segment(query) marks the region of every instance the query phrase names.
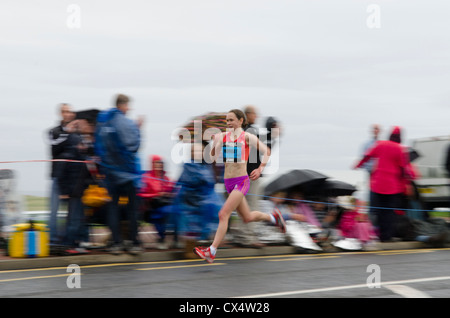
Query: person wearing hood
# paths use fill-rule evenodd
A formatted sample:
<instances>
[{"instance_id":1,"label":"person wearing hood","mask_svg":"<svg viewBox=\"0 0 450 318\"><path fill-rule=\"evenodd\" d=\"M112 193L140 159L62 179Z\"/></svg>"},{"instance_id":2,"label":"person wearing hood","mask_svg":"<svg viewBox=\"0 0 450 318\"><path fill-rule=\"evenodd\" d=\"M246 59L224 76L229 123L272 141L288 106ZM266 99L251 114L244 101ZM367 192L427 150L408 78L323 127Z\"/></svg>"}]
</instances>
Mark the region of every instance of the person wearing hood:
<instances>
[{"instance_id":1,"label":"person wearing hood","mask_svg":"<svg viewBox=\"0 0 450 318\"><path fill-rule=\"evenodd\" d=\"M136 122L126 117L129 110L130 97L119 93L116 98L115 106L110 109L99 113L97 119L97 123L95 135L95 153L100 159L101 173L105 175L106 184L110 195L112 199L108 206L108 222L112 234L113 244L110 249L111 253L116 255L122 253L123 248L123 244L119 228L119 196L125 196L129 199L126 210L129 223L130 238L132 241L133 246L127 250L132 254L139 254L142 250L138 236L137 209L137 192L140 185L141 175L139 159L137 154L140 147L141 136L140 131L141 122Z\"/></svg>"},{"instance_id":2,"label":"person wearing hood","mask_svg":"<svg viewBox=\"0 0 450 318\"><path fill-rule=\"evenodd\" d=\"M371 200L371 206L375 211L377 218L377 223L380 232L379 236L381 241L390 241L394 235L395 227L395 210L401 207L402 203L402 197L405 187L405 179L411 179L412 177L408 167L408 161L404 149L401 144L401 131L400 127L394 127L389 140L377 141L375 145L369 150L354 168L360 168L367 162L372 159L376 159L370 181Z\"/></svg>"},{"instance_id":3,"label":"person wearing hood","mask_svg":"<svg viewBox=\"0 0 450 318\"><path fill-rule=\"evenodd\" d=\"M142 199L145 212L145 219L154 224L158 232L159 238L158 249L165 249L166 247L164 243L166 235L166 227L168 218L170 211L169 211L172 199L173 182L166 176L166 172L164 168L164 163L162 157L153 154L150 158L151 170L143 174L142 179L142 187L138 195Z\"/></svg>"},{"instance_id":4,"label":"person wearing hood","mask_svg":"<svg viewBox=\"0 0 450 318\"><path fill-rule=\"evenodd\" d=\"M197 243L202 241L205 242L210 240L219 222L218 214L223 203L223 197L216 192L215 187L217 181L215 173L212 165L207 163L209 158L208 154L204 153L205 148L209 144L205 141L200 144L191 144L191 160L184 162L182 171L177 182L177 192L174 201L174 210L172 214L176 217L178 221L180 234L183 236L185 248L185 256L188 258L197 257L192 252Z\"/></svg>"}]
</instances>

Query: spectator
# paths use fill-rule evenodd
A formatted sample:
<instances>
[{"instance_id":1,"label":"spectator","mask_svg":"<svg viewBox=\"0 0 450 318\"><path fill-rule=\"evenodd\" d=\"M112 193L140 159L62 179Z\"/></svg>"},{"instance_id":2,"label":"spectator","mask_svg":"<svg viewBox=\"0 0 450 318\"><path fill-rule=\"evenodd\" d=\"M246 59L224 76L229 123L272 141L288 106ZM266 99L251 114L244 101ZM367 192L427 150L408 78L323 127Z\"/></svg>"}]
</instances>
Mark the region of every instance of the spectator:
<instances>
[{"instance_id":1,"label":"spectator","mask_svg":"<svg viewBox=\"0 0 450 318\"><path fill-rule=\"evenodd\" d=\"M372 135L369 141L368 141L364 144L363 151L362 155L365 155L371 148L375 146L375 145L379 139L379 135L381 130L380 125L374 123L371 127L371 131ZM368 161L361 167L363 168L368 172L369 176L372 174L375 162L373 159Z\"/></svg>"},{"instance_id":2,"label":"spectator","mask_svg":"<svg viewBox=\"0 0 450 318\"><path fill-rule=\"evenodd\" d=\"M305 202L297 202L294 211L303 218L306 218L305 223L308 227L310 235L313 236L316 242L321 245L325 244L336 236L336 223L339 216L333 204L326 202L321 198L308 198L314 201L309 203Z\"/></svg>"},{"instance_id":3,"label":"spectator","mask_svg":"<svg viewBox=\"0 0 450 318\"><path fill-rule=\"evenodd\" d=\"M310 234L316 234L322 232L321 223L318 219L316 214L313 210L308 203L304 202L304 198L303 194L298 191L293 191L287 195L292 201L288 202L293 206L292 211L294 215L290 217L298 221L305 222L308 226Z\"/></svg>"},{"instance_id":4,"label":"spectator","mask_svg":"<svg viewBox=\"0 0 450 318\"><path fill-rule=\"evenodd\" d=\"M409 229L403 234L407 234L402 237L403 240L413 240L425 243L427 245L433 247L444 247L446 243L449 243L450 235L450 230L445 220L441 218L429 218L426 222L418 219L410 219L410 224L407 228Z\"/></svg>"},{"instance_id":5,"label":"spectator","mask_svg":"<svg viewBox=\"0 0 450 318\"><path fill-rule=\"evenodd\" d=\"M61 118L59 125L49 130L48 136L51 147L51 159L71 159L73 146L70 142L69 135L75 131L75 114L72 110L70 105L66 103L63 103L58 106ZM50 245L62 244L62 233L58 232L57 217L60 201L60 184L63 170L66 163L64 162L52 162L51 169L51 178L52 180L50 200L50 219L49 223L50 233Z\"/></svg>"},{"instance_id":6,"label":"spectator","mask_svg":"<svg viewBox=\"0 0 450 318\"><path fill-rule=\"evenodd\" d=\"M271 116L266 119L265 127L266 129L266 139L265 143L271 151L271 157L269 161L265 170L267 174L272 174L277 172L280 164L280 140L282 132L282 127L277 119Z\"/></svg>"},{"instance_id":7,"label":"spectator","mask_svg":"<svg viewBox=\"0 0 450 318\"><path fill-rule=\"evenodd\" d=\"M277 119L271 116L269 117L268 117L266 121L267 137L266 143L268 147L272 150L274 146L275 146L281 135L281 127Z\"/></svg>"},{"instance_id":8,"label":"spectator","mask_svg":"<svg viewBox=\"0 0 450 318\"><path fill-rule=\"evenodd\" d=\"M166 249L165 241L166 233L166 225L171 213L171 207L173 195L173 184L170 179L166 176L166 172L164 169L164 163L161 157L157 155L153 155L151 158L151 165L152 169L144 174L142 180L143 185L139 194L139 196L142 200L142 204L144 208L145 221L146 220L155 225L159 236L158 249ZM177 235L175 235L175 239L177 242Z\"/></svg>"},{"instance_id":9,"label":"spectator","mask_svg":"<svg viewBox=\"0 0 450 318\"><path fill-rule=\"evenodd\" d=\"M109 193L112 199L110 203L107 217L110 229L112 233L113 244L110 248L110 252L114 254L120 254L123 249L123 244L119 228L119 213L118 204L119 198L122 194L128 198L128 202L126 210L129 223L129 234L132 241L132 247L129 248L129 253L136 254L142 251L138 237L137 208L137 190L140 185L140 177L141 179L139 159L137 155L140 145L140 136L139 125L126 117L129 107L130 98L127 96L119 94L116 99L116 106L99 114L97 120L97 125L95 143L96 154L100 157L103 170L105 175Z\"/></svg>"},{"instance_id":10,"label":"spectator","mask_svg":"<svg viewBox=\"0 0 450 318\"><path fill-rule=\"evenodd\" d=\"M410 150L406 147L404 147L405 155L407 163L407 170L410 178L404 178L404 190L402 196L402 208L406 209L406 213L407 217L421 220L425 220L428 216L427 213L422 210L423 209L422 204L419 193L413 181L414 180L419 178L420 176L419 170L416 167L410 160Z\"/></svg>"},{"instance_id":11,"label":"spectator","mask_svg":"<svg viewBox=\"0 0 450 318\"><path fill-rule=\"evenodd\" d=\"M187 256L192 256L192 250L198 241L206 241L210 239L218 223L218 213L223 203L222 198L215 192L215 185L216 181L213 169L211 165L207 164L204 160L200 163L199 160L193 160L201 158L204 147L197 149L202 149L202 151L195 152L196 148L193 144L191 147L191 161L184 164L183 169L178 181L180 188L174 199L174 209L180 213L176 216L179 218L180 230L185 239Z\"/></svg>"},{"instance_id":12,"label":"spectator","mask_svg":"<svg viewBox=\"0 0 450 318\"><path fill-rule=\"evenodd\" d=\"M313 202L311 203L312 209L319 223L321 228L325 229L326 228L330 228L334 227L335 223L336 223L337 211L335 210L333 205L329 204L329 202L323 202L323 199L317 198L312 198Z\"/></svg>"},{"instance_id":13,"label":"spectator","mask_svg":"<svg viewBox=\"0 0 450 318\"><path fill-rule=\"evenodd\" d=\"M310 226L306 223L307 218L303 214L299 214L295 202L290 200L286 201L286 193L282 192L273 194L268 200L263 201L262 205L266 207L263 210L267 213L275 208L279 209L286 221L286 233L283 234L278 231L274 231L273 227L262 223L258 223L258 227L260 235L262 241L270 243L282 243L287 242L298 249L298 251L320 251L323 249L314 242L310 234Z\"/></svg>"},{"instance_id":14,"label":"spectator","mask_svg":"<svg viewBox=\"0 0 450 318\"><path fill-rule=\"evenodd\" d=\"M401 132L399 127L395 127L392 132L390 140L384 141L379 141L364 156L354 168L360 168L367 162L372 159L377 159L377 164L374 166L370 181L371 199L371 205L375 211L380 234L379 234L381 242L390 241L394 233L395 214L394 210L399 208L401 205L402 194L404 190L404 178L411 178L408 174L406 156L400 143L392 140L401 141Z\"/></svg>"},{"instance_id":15,"label":"spectator","mask_svg":"<svg viewBox=\"0 0 450 318\"><path fill-rule=\"evenodd\" d=\"M293 219L298 220L295 215L292 214L290 201L286 201L286 192L277 192L269 196L267 200L261 200L260 204L262 212L269 214L277 207L281 213L286 221ZM257 224L255 233L257 233L259 241L264 244L284 244L287 242L287 238L285 234L280 232L278 229L269 224L261 222Z\"/></svg>"},{"instance_id":16,"label":"spectator","mask_svg":"<svg viewBox=\"0 0 450 318\"><path fill-rule=\"evenodd\" d=\"M83 193L92 179L88 169L86 163L82 162L67 162L61 179L68 182L61 183L61 193L68 198L68 213L66 227L66 235L64 245L66 246L65 253L71 255L76 254L87 253L83 244L89 242L89 233L85 218L84 207L82 200ZM84 119L76 120L75 131L69 137L74 146L72 151L74 156L71 159L79 161L86 161L93 151L92 135L94 131L94 125L88 122Z\"/></svg>"},{"instance_id":17,"label":"spectator","mask_svg":"<svg viewBox=\"0 0 450 318\"><path fill-rule=\"evenodd\" d=\"M363 151L362 155L364 155L376 144L379 139L379 135L381 131L380 125L374 123L371 127L371 131L372 135L369 141L368 141L364 144ZM375 164L375 160L371 159L362 166L363 169L367 171L368 180L370 185L370 180L373 170ZM375 212L372 207L372 204L370 204L369 211L369 216L371 220L374 224L376 224L377 218ZM371 191L369 191L369 202L372 202L373 200Z\"/></svg>"},{"instance_id":18,"label":"spectator","mask_svg":"<svg viewBox=\"0 0 450 318\"><path fill-rule=\"evenodd\" d=\"M338 222L337 227L343 237L344 238L333 243L334 246L344 249L353 249L370 248L377 238L373 227L367 215L359 211L356 199L352 197L345 196L343 197L339 197L338 202L339 206L344 210Z\"/></svg>"}]
</instances>

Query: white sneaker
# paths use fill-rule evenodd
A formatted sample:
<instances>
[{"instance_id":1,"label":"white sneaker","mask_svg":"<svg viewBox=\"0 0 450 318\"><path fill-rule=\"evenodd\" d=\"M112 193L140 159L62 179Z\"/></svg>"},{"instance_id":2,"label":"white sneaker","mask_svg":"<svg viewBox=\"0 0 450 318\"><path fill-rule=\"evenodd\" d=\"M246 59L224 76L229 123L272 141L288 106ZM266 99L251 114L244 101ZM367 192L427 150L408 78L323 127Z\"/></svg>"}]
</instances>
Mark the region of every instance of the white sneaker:
<instances>
[{"instance_id":1,"label":"white sneaker","mask_svg":"<svg viewBox=\"0 0 450 318\"><path fill-rule=\"evenodd\" d=\"M346 239L342 239L336 242L333 242L332 245L338 248L345 250L349 250L353 251L356 250L360 250L362 249L362 245L360 241L354 238L344 238Z\"/></svg>"}]
</instances>

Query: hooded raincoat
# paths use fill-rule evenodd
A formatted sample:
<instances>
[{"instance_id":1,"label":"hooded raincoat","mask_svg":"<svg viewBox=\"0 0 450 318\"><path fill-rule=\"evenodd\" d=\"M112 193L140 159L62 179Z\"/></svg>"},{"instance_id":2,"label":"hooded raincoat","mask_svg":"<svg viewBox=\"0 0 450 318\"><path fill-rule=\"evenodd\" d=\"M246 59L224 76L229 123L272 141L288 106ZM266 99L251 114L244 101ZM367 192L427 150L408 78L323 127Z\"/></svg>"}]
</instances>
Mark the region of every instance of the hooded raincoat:
<instances>
[{"instance_id":1,"label":"hooded raincoat","mask_svg":"<svg viewBox=\"0 0 450 318\"><path fill-rule=\"evenodd\" d=\"M101 165L107 177L107 181L119 186L132 180L138 188L141 176L139 157L137 155L140 145L141 138L139 129L135 122L126 117L117 107L112 109L98 113L95 143L95 154L101 158Z\"/></svg>"},{"instance_id":2,"label":"hooded raincoat","mask_svg":"<svg viewBox=\"0 0 450 318\"><path fill-rule=\"evenodd\" d=\"M162 157L153 154L150 158L150 162L152 169L142 175L142 187L139 196L146 199L152 199L161 196L161 193L168 193L172 192L174 184L166 175L165 169L160 173L154 170L153 169L155 161L162 161Z\"/></svg>"}]
</instances>

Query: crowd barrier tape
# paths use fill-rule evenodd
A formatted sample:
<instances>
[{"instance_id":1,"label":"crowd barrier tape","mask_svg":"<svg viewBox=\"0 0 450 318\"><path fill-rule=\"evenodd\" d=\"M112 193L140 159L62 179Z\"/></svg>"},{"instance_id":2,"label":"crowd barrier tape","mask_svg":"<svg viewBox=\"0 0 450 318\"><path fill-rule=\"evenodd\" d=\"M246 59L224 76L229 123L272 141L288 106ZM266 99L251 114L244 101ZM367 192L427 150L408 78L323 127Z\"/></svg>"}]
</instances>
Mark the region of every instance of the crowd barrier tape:
<instances>
[{"instance_id":1,"label":"crowd barrier tape","mask_svg":"<svg viewBox=\"0 0 450 318\"><path fill-rule=\"evenodd\" d=\"M40 159L36 160L26 160L4 161L0 161L0 164L27 163L50 162L61 162L84 163L97 164L107 169L113 169L118 170L117 168L109 166L105 164L100 161L94 160L82 160L60 159ZM427 212L437 212L433 210L414 209L402 208L377 207L368 205L348 205L354 208L363 208L369 210L398 210L408 212L406 211ZM328 202L314 201L301 199L283 198L286 201L290 201L306 203L317 203L326 205L331 206L338 206L339 204L335 202ZM172 181L148 176L144 176L142 172L140 175L143 178L158 180L164 182L168 182L173 183L179 185L183 185L177 181ZM247 193L247 195L257 196L266 199L280 199L280 197L277 197L259 194Z\"/></svg>"}]
</instances>

